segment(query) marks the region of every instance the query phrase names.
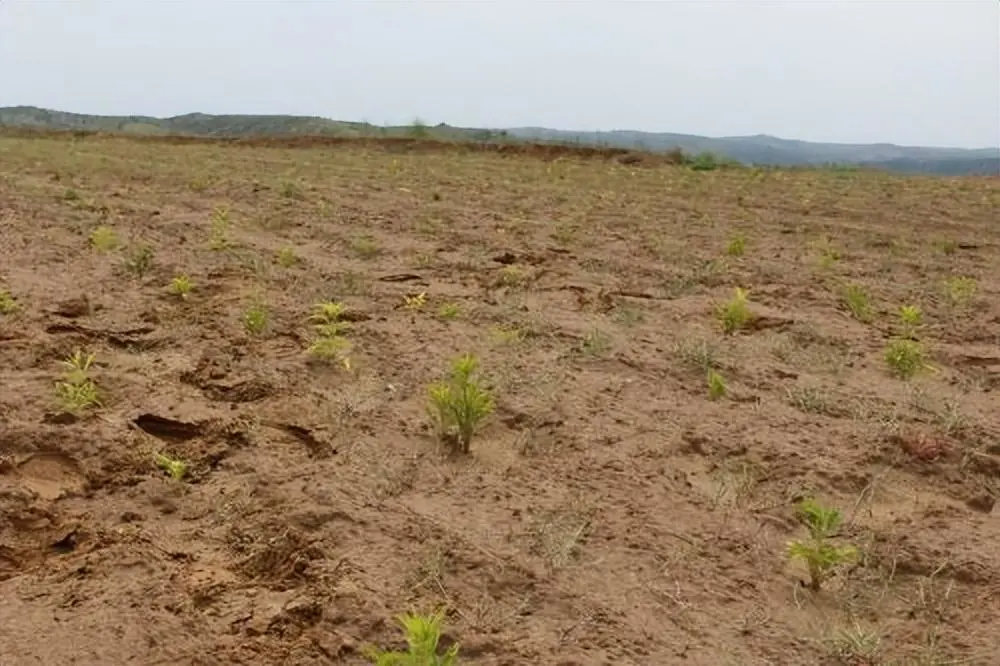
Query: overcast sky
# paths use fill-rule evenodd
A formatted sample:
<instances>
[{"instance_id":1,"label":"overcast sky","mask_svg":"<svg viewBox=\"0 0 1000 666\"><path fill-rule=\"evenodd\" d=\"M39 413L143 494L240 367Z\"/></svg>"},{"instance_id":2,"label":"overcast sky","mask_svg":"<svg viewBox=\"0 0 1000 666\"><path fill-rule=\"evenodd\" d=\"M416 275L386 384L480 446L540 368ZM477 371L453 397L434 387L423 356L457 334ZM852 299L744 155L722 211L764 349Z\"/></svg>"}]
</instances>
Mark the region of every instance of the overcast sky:
<instances>
[{"instance_id":1,"label":"overcast sky","mask_svg":"<svg viewBox=\"0 0 1000 666\"><path fill-rule=\"evenodd\" d=\"M491 127L534 125L583 130L637 129L723 136L763 133L808 140L976 147L1000 145L1000 0L802 0L770 2L692 0L651 2L508 0L451 2L354 0L0 0L0 105L34 105L82 113L168 115L192 112L305 114L378 123L407 123L418 117L426 122Z\"/></svg>"}]
</instances>

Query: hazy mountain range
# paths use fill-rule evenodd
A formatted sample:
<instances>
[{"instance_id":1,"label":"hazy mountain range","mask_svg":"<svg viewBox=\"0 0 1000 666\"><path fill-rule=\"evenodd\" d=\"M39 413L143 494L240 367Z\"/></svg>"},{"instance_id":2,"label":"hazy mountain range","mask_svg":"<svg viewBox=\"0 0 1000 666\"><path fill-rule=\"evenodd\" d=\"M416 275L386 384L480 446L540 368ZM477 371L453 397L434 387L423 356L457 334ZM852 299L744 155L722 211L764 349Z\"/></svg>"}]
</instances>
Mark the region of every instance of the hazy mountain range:
<instances>
[{"instance_id":1,"label":"hazy mountain range","mask_svg":"<svg viewBox=\"0 0 1000 666\"><path fill-rule=\"evenodd\" d=\"M958 175L963 174L1000 175L1000 147L976 149L915 147L889 144L840 144L789 140L766 135L715 138L694 135L633 131L583 132L534 127L496 129L460 128L442 124L431 126L416 122L412 125L386 127L357 122L337 121L320 117L280 115L214 115L195 113L165 118L141 116L103 116L71 113L28 106L0 107L0 127L31 127L56 130L91 130L154 134L178 134L208 136L271 136L294 135L367 136L426 136L449 140L500 141L550 141L660 151L679 149L689 154L710 153L747 164L798 166L837 164L866 166L900 171Z\"/></svg>"}]
</instances>

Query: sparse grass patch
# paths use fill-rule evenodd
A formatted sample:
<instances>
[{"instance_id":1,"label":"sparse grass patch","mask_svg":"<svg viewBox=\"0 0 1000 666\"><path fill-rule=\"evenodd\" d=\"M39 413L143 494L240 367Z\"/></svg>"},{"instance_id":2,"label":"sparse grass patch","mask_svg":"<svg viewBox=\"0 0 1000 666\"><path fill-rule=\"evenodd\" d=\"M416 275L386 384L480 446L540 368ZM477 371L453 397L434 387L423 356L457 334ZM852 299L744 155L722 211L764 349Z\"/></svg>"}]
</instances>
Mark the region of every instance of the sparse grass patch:
<instances>
[{"instance_id":1,"label":"sparse grass patch","mask_svg":"<svg viewBox=\"0 0 1000 666\"><path fill-rule=\"evenodd\" d=\"M814 499L807 499L798 504L798 512L809 532L809 538L805 540L796 540L789 543L788 552L791 559L803 561L807 566L810 578L810 587L815 591L820 590L823 582L828 579L837 565L855 560L858 551L852 545L838 546L831 542L836 535L843 518L837 508L823 506Z\"/></svg>"},{"instance_id":2,"label":"sparse grass patch","mask_svg":"<svg viewBox=\"0 0 1000 666\"><path fill-rule=\"evenodd\" d=\"M826 643L833 656L846 666L876 666L879 662L879 657L881 650L881 634L876 630L866 628L855 622L851 627L841 627L834 630L827 639Z\"/></svg>"},{"instance_id":3,"label":"sparse grass patch","mask_svg":"<svg viewBox=\"0 0 1000 666\"><path fill-rule=\"evenodd\" d=\"M719 368L718 349L716 345L704 339L686 339L675 346L675 352L685 364L695 369L706 373L711 370Z\"/></svg>"},{"instance_id":4,"label":"sparse grass patch","mask_svg":"<svg viewBox=\"0 0 1000 666\"><path fill-rule=\"evenodd\" d=\"M977 290L977 281L969 277L959 276L947 279L944 283L945 292L949 303L955 307L961 307L967 305L973 298Z\"/></svg>"},{"instance_id":5,"label":"sparse grass patch","mask_svg":"<svg viewBox=\"0 0 1000 666\"><path fill-rule=\"evenodd\" d=\"M245 331L252 336L259 336L263 335L268 326L270 316L269 311L266 305L258 302L251 305L242 315L242 321Z\"/></svg>"},{"instance_id":6,"label":"sparse grass patch","mask_svg":"<svg viewBox=\"0 0 1000 666\"><path fill-rule=\"evenodd\" d=\"M884 359L893 374L902 379L910 379L922 370L929 367L926 358L926 353L923 346L914 340L906 339L895 339L889 343L884 352Z\"/></svg>"},{"instance_id":7,"label":"sparse grass patch","mask_svg":"<svg viewBox=\"0 0 1000 666\"><path fill-rule=\"evenodd\" d=\"M99 252L104 253L113 251L119 247L121 243L117 232L111 227L102 225L94 229L89 236L89 243L91 247Z\"/></svg>"},{"instance_id":8,"label":"sparse grass patch","mask_svg":"<svg viewBox=\"0 0 1000 666\"><path fill-rule=\"evenodd\" d=\"M357 256L363 259L372 259L380 255L381 250L373 236L361 236L351 240L351 248Z\"/></svg>"},{"instance_id":9,"label":"sparse grass patch","mask_svg":"<svg viewBox=\"0 0 1000 666\"><path fill-rule=\"evenodd\" d=\"M516 265L508 265L501 269L497 281L500 286L509 287L518 287L523 285L527 280L527 275L525 271Z\"/></svg>"},{"instance_id":10,"label":"sparse grass patch","mask_svg":"<svg viewBox=\"0 0 1000 666\"><path fill-rule=\"evenodd\" d=\"M613 317L616 322L625 326L632 326L641 323L645 320L645 316L642 310L637 307L629 306L622 306L615 309Z\"/></svg>"},{"instance_id":11,"label":"sparse grass patch","mask_svg":"<svg viewBox=\"0 0 1000 666\"><path fill-rule=\"evenodd\" d=\"M581 343L580 349L583 354L589 356L605 356L611 349L611 340L609 336L599 329L595 328L586 333Z\"/></svg>"},{"instance_id":12,"label":"sparse grass patch","mask_svg":"<svg viewBox=\"0 0 1000 666\"><path fill-rule=\"evenodd\" d=\"M855 284L845 286L842 292L842 303L854 318L858 321L864 323L870 323L872 319L872 309L870 296L867 290L862 286Z\"/></svg>"},{"instance_id":13,"label":"sparse grass patch","mask_svg":"<svg viewBox=\"0 0 1000 666\"><path fill-rule=\"evenodd\" d=\"M736 288L733 298L716 308L717 317L725 334L733 334L747 326L755 318L749 306L748 292L740 288Z\"/></svg>"},{"instance_id":14,"label":"sparse grass patch","mask_svg":"<svg viewBox=\"0 0 1000 666\"><path fill-rule=\"evenodd\" d=\"M132 250L123 262L124 269L129 273L140 279L146 276L151 270L153 265L154 255L152 248L147 245L140 245Z\"/></svg>"},{"instance_id":15,"label":"sparse grass patch","mask_svg":"<svg viewBox=\"0 0 1000 666\"><path fill-rule=\"evenodd\" d=\"M494 402L490 394L479 382L475 376L479 365L478 359L469 353L453 361L448 378L431 386L429 392L430 401L429 408L430 417L436 427L441 441L448 444L459 453L468 453L473 435L483 421L494 410Z\"/></svg>"}]
</instances>

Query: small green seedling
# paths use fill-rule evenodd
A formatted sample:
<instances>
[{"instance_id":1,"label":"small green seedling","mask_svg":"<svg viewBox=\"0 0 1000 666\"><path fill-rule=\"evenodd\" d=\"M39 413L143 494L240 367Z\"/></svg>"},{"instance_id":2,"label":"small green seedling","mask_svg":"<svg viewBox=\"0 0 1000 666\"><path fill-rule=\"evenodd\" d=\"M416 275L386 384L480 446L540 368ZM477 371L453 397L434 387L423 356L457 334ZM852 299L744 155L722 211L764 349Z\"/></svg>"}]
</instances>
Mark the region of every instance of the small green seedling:
<instances>
[{"instance_id":1,"label":"small green seedling","mask_svg":"<svg viewBox=\"0 0 1000 666\"><path fill-rule=\"evenodd\" d=\"M707 381L709 398L714 401L721 399L727 394L727 386L723 376L714 370L710 369L707 374Z\"/></svg>"},{"instance_id":2,"label":"small green seedling","mask_svg":"<svg viewBox=\"0 0 1000 666\"><path fill-rule=\"evenodd\" d=\"M326 335L321 334L314 339L308 349L308 353L316 357L325 361L339 360L349 370L350 364L344 352L351 346L348 340L336 334Z\"/></svg>"},{"instance_id":3,"label":"small green seedling","mask_svg":"<svg viewBox=\"0 0 1000 666\"><path fill-rule=\"evenodd\" d=\"M867 323L871 321L872 317L872 311L870 297L867 291L859 285L851 284L846 287L843 292L842 297L844 305L854 318L860 322Z\"/></svg>"},{"instance_id":4,"label":"small green seedling","mask_svg":"<svg viewBox=\"0 0 1000 666\"><path fill-rule=\"evenodd\" d=\"M922 324L922 311L918 306L912 305L904 305L900 307L899 315L904 337L908 339L914 339L918 331Z\"/></svg>"},{"instance_id":5,"label":"small green seedling","mask_svg":"<svg viewBox=\"0 0 1000 666\"><path fill-rule=\"evenodd\" d=\"M369 647L364 650L364 655L372 661L373 666L455 666L458 662L459 644L454 644L442 655L438 655L442 624L444 619L444 611L440 610L432 615L406 614L400 617L399 621L406 635L408 647L407 652L387 651L374 647Z\"/></svg>"},{"instance_id":6,"label":"small green seedling","mask_svg":"<svg viewBox=\"0 0 1000 666\"><path fill-rule=\"evenodd\" d=\"M300 260L292 247L282 247L277 253L276 258L279 265L286 269L298 264Z\"/></svg>"},{"instance_id":7,"label":"small green seedling","mask_svg":"<svg viewBox=\"0 0 1000 666\"><path fill-rule=\"evenodd\" d=\"M309 316L310 321L314 322L319 335L323 337L332 337L339 336L347 326L346 322L340 320L346 309L342 302L326 301L317 304L313 306L313 313Z\"/></svg>"},{"instance_id":8,"label":"small green seedling","mask_svg":"<svg viewBox=\"0 0 1000 666\"><path fill-rule=\"evenodd\" d=\"M902 379L910 379L923 369L929 368L926 358L926 354L922 345L912 339L894 339L887 347L884 354L885 361L894 375Z\"/></svg>"},{"instance_id":9,"label":"small green seedling","mask_svg":"<svg viewBox=\"0 0 1000 666\"><path fill-rule=\"evenodd\" d=\"M220 251L229 248L231 244L229 237L230 224L228 207L218 207L213 211L212 215L209 242L210 249L214 251Z\"/></svg>"},{"instance_id":10,"label":"small green seedling","mask_svg":"<svg viewBox=\"0 0 1000 666\"><path fill-rule=\"evenodd\" d=\"M110 252L116 249L120 246L120 240L117 234L113 228L106 226L99 226L92 231L89 237L89 242L92 248L103 253Z\"/></svg>"},{"instance_id":11,"label":"small green seedling","mask_svg":"<svg viewBox=\"0 0 1000 666\"><path fill-rule=\"evenodd\" d=\"M5 315L11 314L18 310L19 306L17 302L9 291L5 290L0 290L0 314Z\"/></svg>"},{"instance_id":12,"label":"small green seedling","mask_svg":"<svg viewBox=\"0 0 1000 666\"><path fill-rule=\"evenodd\" d=\"M66 369L63 380L56 383L56 396L64 412L75 414L79 414L91 407L100 406L100 396L96 385L88 374L89 370L95 359L95 354L85 354L79 350L61 363Z\"/></svg>"},{"instance_id":13,"label":"small green seedling","mask_svg":"<svg viewBox=\"0 0 1000 666\"><path fill-rule=\"evenodd\" d=\"M172 279L169 289L170 293L178 297L183 300L187 299L192 291L194 286L190 279L187 275L181 275Z\"/></svg>"},{"instance_id":14,"label":"small green seedling","mask_svg":"<svg viewBox=\"0 0 1000 666\"><path fill-rule=\"evenodd\" d=\"M258 336L262 334L266 330L269 318L269 313L265 305L257 303L249 307L244 314L242 319L245 330L251 335Z\"/></svg>"},{"instance_id":15,"label":"small green seedling","mask_svg":"<svg viewBox=\"0 0 1000 666\"><path fill-rule=\"evenodd\" d=\"M174 458L164 454L156 453L154 456L154 461L157 466L168 474L174 481L181 481L187 476L189 469L188 464L180 459Z\"/></svg>"},{"instance_id":16,"label":"small green seedling","mask_svg":"<svg viewBox=\"0 0 1000 666\"><path fill-rule=\"evenodd\" d=\"M744 255L746 246L746 238L742 233L738 233L729 240L726 250L726 254L733 257L740 257Z\"/></svg>"},{"instance_id":17,"label":"small green seedling","mask_svg":"<svg viewBox=\"0 0 1000 666\"><path fill-rule=\"evenodd\" d=\"M831 576L834 568L841 564L853 561L857 555L857 550L852 546L838 546L830 542L835 535L842 521L841 511L831 507L825 507L813 499L806 499L799 504L798 511L809 532L809 538L805 540L796 540L788 543L788 553L791 558L801 560L806 564L809 572L811 589L818 591L821 587L823 582Z\"/></svg>"},{"instance_id":18,"label":"small green seedling","mask_svg":"<svg viewBox=\"0 0 1000 666\"><path fill-rule=\"evenodd\" d=\"M375 239L370 236L362 236L354 239L351 244L353 250L361 259L372 259L379 255L381 251Z\"/></svg>"},{"instance_id":19,"label":"small green seedling","mask_svg":"<svg viewBox=\"0 0 1000 666\"><path fill-rule=\"evenodd\" d=\"M125 269L139 278L143 277L151 271L153 260L153 251L148 245L141 245L133 250L124 262Z\"/></svg>"},{"instance_id":20,"label":"small green seedling","mask_svg":"<svg viewBox=\"0 0 1000 666\"><path fill-rule=\"evenodd\" d=\"M755 317L749 307L748 300L748 291L736 287L733 299L718 306L716 313L724 333L733 334L748 325Z\"/></svg>"},{"instance_id":21,"label":"small green seedling","mask_svg":"<svg viewBox=\"0 0 1000 666\"><path fill-rule=\"evenodd\" d=\"M433 384L429 391L429 413L442 441L452 445L459 453L468 453L473 435L482 422L494 409L494 401L490 395L473 376L477 371L479 362L472 354L466 354L452 362L449 379Z\"/></svg>"},{"instance_id":22,"label":"small green seedling","mask_svg":"<svg viewBox=\"0 0 1000 666\"><path fill-rule=\"evenodd\" d=\"M586 333L581 343L581 350L584 355L596 357L606 355L611 349L612 345L610 337L600 329L594 328Z\"/></svg>"},{"instance_id":23,"label":"small green seedling","mask_svg":"<svg viewBox=\"0 0 1000 666\"><path fill-rule=\"evenodd\" d=\"M460 315L460 306L456 303L446 303L441 305L438 311L438 317L443 320L454 320Z\"/></svg>"},{"instance_id":24,"label":"small green seedling","mask_svg":"<svg viewBox=\"0 0 1000 666\"><path fill-rule=\"evenodd\" d=\"M954 306L962 306L967 304L973 297L977 290L977 283L975 279L968 277L954 277L945 281L945 289L950 302Z\"/></svg>"}]
</instances>

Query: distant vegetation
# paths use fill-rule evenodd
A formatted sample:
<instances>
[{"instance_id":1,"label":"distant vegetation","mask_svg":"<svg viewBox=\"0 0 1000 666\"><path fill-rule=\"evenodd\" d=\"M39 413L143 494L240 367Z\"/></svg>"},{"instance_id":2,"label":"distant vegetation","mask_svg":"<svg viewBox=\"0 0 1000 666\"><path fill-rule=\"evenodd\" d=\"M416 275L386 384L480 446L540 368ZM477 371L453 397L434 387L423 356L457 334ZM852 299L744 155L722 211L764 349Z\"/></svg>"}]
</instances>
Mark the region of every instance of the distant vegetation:
<instances>
[{"instance_id":1,"label":"distant vegetation","mask_svg":"<svg viewBox=\"0 0 1000 666\"><path fill-rule=\"evenodd\" d=\"M907 147L890 144L837 144L787 140L765 135L715 138L694 135L632 131L583 132L533 127L498 129L459 128L444 124L430 125L418 119L405 126L383 126L362 122L338 121L320 117L280 115L214 115L195 113L165 118L142 116L102 116L72 113L23 106L0 108L0 127L33 127L54 130L81 130L146 134L173 134L220 137L277 136L392 137L434 138L443 140L504 142L537 141L664 152L681 151L688 155L715 156L710 159L720 162L732 161L748 164L780 166L859 166L903 172L951 175L1000 175L1000 148L968 149Z\"/></svg>"}]
</instances>

